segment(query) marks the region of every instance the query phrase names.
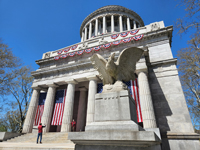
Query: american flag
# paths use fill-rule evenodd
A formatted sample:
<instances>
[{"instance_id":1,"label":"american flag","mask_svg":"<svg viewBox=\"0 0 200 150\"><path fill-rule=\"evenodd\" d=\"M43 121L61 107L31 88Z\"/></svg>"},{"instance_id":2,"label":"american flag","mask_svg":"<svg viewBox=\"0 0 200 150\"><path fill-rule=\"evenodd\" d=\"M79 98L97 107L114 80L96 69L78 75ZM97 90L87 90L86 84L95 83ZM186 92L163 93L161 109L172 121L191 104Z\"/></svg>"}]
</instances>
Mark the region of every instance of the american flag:
<instances>
[{"instance_id":1,"label":"american flag","mask_svg":"<svg viewBox=\"0 0 200 150\"><path fill-rule=\"evenodd\" d=\"M135 101L137 114L137 118L138 122L143 122L142 117L141 109L140 104L139 90L138 85L138 79L135 79L135 81L130 80L130 81L124 83L128 86L128 87L131 95ZM102 93L103 89L103 85L102 83L98 83L97 86L97 93Z\"/></svg>"},{"instance_id":2,"label":"american flag","mask_svg":"<svg viewBox=\"0 0 200 150\"><path fill-rule=\"evenodd\" d=\"M137 118L138 122L143 122L142 117L140 102L139 91L138 85L138 81L137 77L134 81L130 80L129 82L125 82L129 89L130 93L132 97L135 101L136 106Z\"/></svg>"},{"instance_id":3,"label":"american flag","mask_svg":"<svg viewBox=\"0 0 200 150\"><path fill-rule=\"evenodd\" d=\"M66 89L64 90L58 90L56 93L54 108L54 110L52 120L51 125L62 125L62 121L64 109L66 94Z\"/></svg>"},{"instance_id":4,"label":"american flag","mask_svg":"<svg viewBox=\"0 0 200 150\"><path fill-rule=\"evenodd\" d=\"M46 94L48 93L40 93L39 100L39 102L37 108L35 119L34 124L36 127L41 121L41 120L43 113L44 109L44 105L46 97Z\"/></svg>"}]
</instances>

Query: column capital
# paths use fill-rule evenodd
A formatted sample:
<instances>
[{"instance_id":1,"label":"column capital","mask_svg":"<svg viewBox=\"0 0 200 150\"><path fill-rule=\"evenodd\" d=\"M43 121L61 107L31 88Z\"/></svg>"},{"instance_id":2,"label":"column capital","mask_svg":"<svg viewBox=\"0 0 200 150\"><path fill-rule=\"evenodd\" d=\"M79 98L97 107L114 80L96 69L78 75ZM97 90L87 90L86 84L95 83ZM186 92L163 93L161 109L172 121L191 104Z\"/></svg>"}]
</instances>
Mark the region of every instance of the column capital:
<instances>
[{"instance_id":1,"label":"column capital","mask_svg":"<svg viewBox=\"0 0 200 150\"><path fill-rule=\"evenodd\" d=\"M56 87L54 88L59 87L57 84L53 83L47 83L49 84L45 84L49 87Z\"/></svg>"},{"instance_id":2,"label":"column capital","mask_svg":"<svg viewBox=\"0 0 200 150\"><path fill-rule=\"evenodd\" d=\"M83 86L84 87L79 87L79 90L82 91L87 91L87 88Z\"/></svg>"},{"instance_id":3,"label":"column capital","mask_svg":"<svg viewBox=\"0 0 200 150\"><path fill-rule=\"evenodd\" d=\"M34 90L41 90L42 88L37 85L38 86L32 86L30 87Z\"/></svg>"},{"instance_id":4,"label":"column capital","mask_svg":"<svg viewBox=\"0 0 200 150\"><path fill-rule=\"evenodd\" d=\"M93 76L88 76L87 79L90 80L96 80L100 79L96 76L98 75L91 75Z\"/></svg>"},{"instance_id":5,"label":"column capital","mask_svg":"<svg viewBox=\"0 0 200 150\"><path fill-rule=\"evenodd\" d=\"M141 68L143 69L139 69L135 70L135 73L138 75L143 72L143 73L148 74L148 72L147 68Z\"/></svg>"},{"instance_id":6,"label":"column capital","mask_svg":"<svg viewBox=\"0 0 200 150\"><path fill-rule=\"evenodd\" d=\"M74 79L69 79L64 81L67 83L70 84L78 84L78 82Z\"/></svg>"}]
</instances>

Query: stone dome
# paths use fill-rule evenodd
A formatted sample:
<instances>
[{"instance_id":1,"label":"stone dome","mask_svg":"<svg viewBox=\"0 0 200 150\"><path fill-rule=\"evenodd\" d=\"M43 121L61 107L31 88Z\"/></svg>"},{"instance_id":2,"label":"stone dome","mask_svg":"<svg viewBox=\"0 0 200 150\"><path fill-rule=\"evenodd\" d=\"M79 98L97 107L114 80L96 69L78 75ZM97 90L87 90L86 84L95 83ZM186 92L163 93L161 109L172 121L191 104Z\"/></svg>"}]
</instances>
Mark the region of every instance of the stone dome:
<instances>
[{"instance_id":1,"label":"stone dome","mask_svg":"<svg viewBox=\"0 0 200 150\"><path fill-rule=\"evenodd\" d=\"M82 23L81 27L80 28L80 36L82 37L82 41L84 41L92 37L99 36L97 35L105 34L111 32L120 32L137 28L144 26L144 22L143 21L139 15L133 11L124 7L116 5L107 5L109 6L105 6L98 9L86 17Z\"/></svg>"}]
</instances>

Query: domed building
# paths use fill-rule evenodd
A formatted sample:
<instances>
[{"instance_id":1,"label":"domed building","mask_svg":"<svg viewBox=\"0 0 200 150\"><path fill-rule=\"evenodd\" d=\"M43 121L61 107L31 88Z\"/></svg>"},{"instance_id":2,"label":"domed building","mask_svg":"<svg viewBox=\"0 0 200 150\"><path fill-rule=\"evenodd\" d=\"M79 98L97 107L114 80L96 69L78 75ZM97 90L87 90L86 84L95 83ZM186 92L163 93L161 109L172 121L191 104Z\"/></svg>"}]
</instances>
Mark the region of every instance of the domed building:
<instances>
[{"instance_id":1,"label":"domed building","mask_svg":"<svg viewBox=\"0 0 200 150\"><path fill-rule=\"evenodd\" d=\"M98 9L86 17L82 23L80 29L81 42L73 44L57 50L44 53L41 59L35 62L41 67L32 73L34 80L32 87L33 92L23 129L23 133L29 133L34 132L33 127L38 125L41 122L47 125L43 132L72 132L72 119L76 120L76 133L70 133L69 138L77 145L76 149L91 149L85 145L91 146L95 150L95 145L104 149L108 148L113 149L117 147L124 149L139 149L174 150L186 150L190 149L194 150L198 150L198 135L194 131L180 82L176 65L177 59L172 56L171 46L173 26L165 27L164 21L154 22L146 26L141 17L135 12L122 6L110 5ZM132 74L137 78L126 83L130 93L125 97L130 96L132 101L126 105L124 101L111 102L121 96L114 96L111 94L104 99L100 99L103 86L101 77L97 69L93 65L90 59L94 54L98 54L107 60L111 54L115 53L115 59L117 60L121 52L128 48L135 48L143 50L143 53L136 65L135 73Z\"/></svg>"},{"instance_id":2,"label":"domed building","mask_svg":"<svg viewBox=\"0 0 200 150\"><path fill-rule=\"evenodd\" d=\"M121 6L117 6L113 5L111 6L106 6L99 9L94 12L87 17L85 19L82 24L80 29L81 41L84 41L93 37L95 37L104 34L117 32L121 32L129 30L134 29L141 27L145 26L144 25L143 21L138 14L133 11Z\"/></svg>"}]
</instances>

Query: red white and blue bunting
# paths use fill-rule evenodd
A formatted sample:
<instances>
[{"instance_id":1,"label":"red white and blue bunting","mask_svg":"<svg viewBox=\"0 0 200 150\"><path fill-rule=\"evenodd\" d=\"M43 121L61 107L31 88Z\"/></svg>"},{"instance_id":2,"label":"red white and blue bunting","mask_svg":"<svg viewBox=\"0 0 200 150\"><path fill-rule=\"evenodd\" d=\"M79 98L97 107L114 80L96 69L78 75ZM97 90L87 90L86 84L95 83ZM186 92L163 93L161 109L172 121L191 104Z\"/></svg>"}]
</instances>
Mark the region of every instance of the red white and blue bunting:
<instances>
[{"instance_id":1,"label":"red white and blue bunting","mask_svg":"<svg viewBox=\"0 0 200 150\"><path fill-rule=\"evenodd\" d=\"M69 51L71 47L67 48L66 48L62 51L67 52Z\"/></svg>"},{"instance_id":2,"label":"red white and blue bunting","mask_svg":"<svg viewBox=\"0 0 200 150\"><path fill-rule=\"evenodd\" d=\"M139 35L131 38L134 39L136 41L140 40L141 38L142 40L143 35Z\"/></svg>"},{"instance_id":3,"label":"red white and blue bunting","mask_svg":"<svg viewBox=\"0 0 200 150\"><path fill-rule=\"evenodd\" d=\"M121 40L116 41L112 42L113 45L119 45L121 42Z\"/></svg>"},{"instance_id":4,"label":"red white and blue bunting","mask_svg":"<svg viewBox=\"0 0 200 150\"><path fill-rule=\"evenodd\" d=\"M113 39L115 39L120 35L118 34L113 34L115 35L111 35L112 40Z\"/></svg>"},{"instance_id":5,"label":"red white and blue bunting","mask_svg":"<svg viewBox=\"0 0 200 150\"><path fill-rule=\"evenodd\" d=\"M130 42L132 38L128 38L126 39L121 40L125 43Z\"/></svg>"},{"instance_id":6,"label":"red white and blue bunting","mask_svg":"<svg viewBox=\"0 0 200 150\"><path fill-rule=\"evenodd\" d=\"M64 50L59 50L57 53L57 54L61 54L63 51Z\"/></svg>"},{"instance_id":7,"label":"red white and blue bunting","mask_svg":"<svg viewBox=\"0 0 200 150\"><path fill-rule=\"evenodd\" d=\"M111 43L108 43L101 46L104 47L106 49L110 47L111 45Z\"/></svg>"},{"instance_id":8,"label":"red white and blue bunting","mask_svg":"<svg viewBox=\"0 0 200 150\"><path fill-rule=\"evenodd\" d=\"M98 46L91 48L90 48L83 50L78 51L69 53L62 55L56 56L55 55L54 60L59 60L61 58L66 58L68 56L72 57L76 55L74 54L78 55L82 55L85 51L85 53L89 53L93 51L93 50L95 51L99 51L101 48L102 47L106 49L108 49L112 44L115 45L119 45L121 42L126 43L131 42L129 41L133 40L137 41L142 39L143 37L143 35L140 35L136 36L128 38L122 40L114 41L113 42ZM69 52L70 48L67 48L65 49L63 50L58 51L57 53L59 52L60 54L67 49ZM76 47L78 46L77 44Z\"/></svg>"},{"instance_id":9,"label":"red white and blue bunting","mask_svg":"<svg viewBox=\"0 0 200 150\"><path fill-rule=\"evenodd\" d=\"M55 55L54 60L59 60L60 58L60 56L56 56Z\"/></svg>"},{"instance_id":10,"label":"red white and blue bunting","mask_svg":"<svg viewBox=\"0 0 200 150\"><path fill-rule=\"evenodd\" d=\"M82 55L84 52L84 50L80 50L82 51L77 51L76 54L78 55Z\"/></svg>"},{"instance_id":11,"label":"red white and blue bunting","mask_svg":"<svg viewBox=\"0 0 200 150\"><path fill-rule=\"evenodd\" d=\"M121 38L122 37L126 37L129 33L130 32L122 32L124 33L120 33Z\"/></svg>"},{"instance_id":12,"label":"red white and blue bunting","mask_svg":"<svg viewBox=\"0 0 200 150\"><path fill-rule=\"evenodd\" d=\"M73 50L75 50L76 49L78 45L75 45L70 48Z\"/></svg>"},{"instance_id":13,"label":"red white and blue bunting","mask_svg":"<svg viewBox=\"0 0 200 150\"><path fill-rule=\"evenodd\" d=\"M96 51L99 51L101 48L101 46L98 46L94 47L95 52Z\"/></svg>"},{"instance_id":14,"label":"red white and blue bunting","mask_svg":"<svg viewBox=\"0 0 200 150\"><path fill-rule=\"evenodd\" d=\"M65 55L61 55L60 58L64 58L63 59L67 57L69 55L67 54L63 54Z\"/></svg>"},{"instance_id":15,"label":"red white and blue bunting","mask_svg":"<svg viewBox=\"0 0 200 150\"><path fill-rule=\"evenodd\" d=\"M131 36L132 35L136 35L134 34L138 33L139 30L134 30L130 31Z\"/></svg>"},{"instance_id":16,"label":"red white and blue bunting","mask_svg":"<svg viewBox=\"0 0 200 150\"><path fill-rule=\"evenodd\" d=\"M134 35L139 32L139 29L135 30L134 30L126 32L120 33L121 38L122 37L126 37L129 33L132 35ZM112 40L113 39L116 39L119 35L120 34L115 34L111 35Z\"/></svg>"},{"instance_id":17,"label":"red white and blue bunting","mask_svg":"<svg viewBox=\"0 0 200 150\"><path fill-rule=\"evenodd\" d=\"M76 54L76 52L75 52L68 53L69 56L72 57Z\"/></svg>"},{"instance_id":18,"label":"red white and blue bunting","mask_svg":"<svg viewBox=\"0 0 200 150\"><path fill-rule=\"evenodd\" d=\"M88 49L85 50L86 53L89 53L94 49L92 48Z\"/></svg>"}]
</instances>

